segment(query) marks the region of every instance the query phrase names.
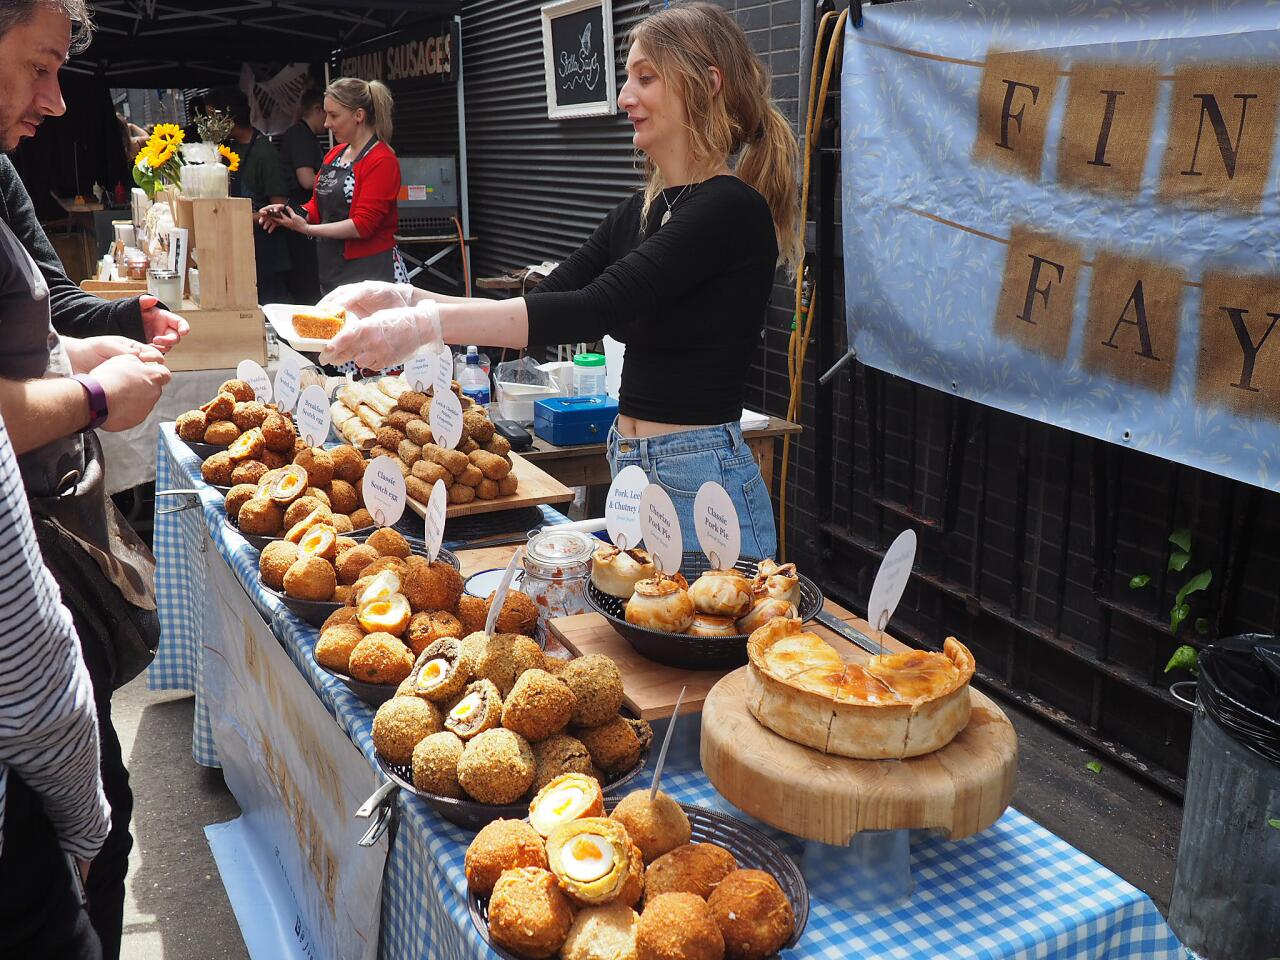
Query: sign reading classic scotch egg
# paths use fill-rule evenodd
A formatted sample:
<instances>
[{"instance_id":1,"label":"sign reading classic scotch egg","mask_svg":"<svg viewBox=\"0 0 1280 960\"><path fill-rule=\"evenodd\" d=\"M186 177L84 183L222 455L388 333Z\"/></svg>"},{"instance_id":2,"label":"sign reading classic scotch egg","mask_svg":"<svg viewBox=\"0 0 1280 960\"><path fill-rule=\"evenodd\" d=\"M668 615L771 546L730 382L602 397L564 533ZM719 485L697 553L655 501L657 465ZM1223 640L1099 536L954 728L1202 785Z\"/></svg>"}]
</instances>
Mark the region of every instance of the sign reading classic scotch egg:
<instances>
[{"instance_id":1,"label":"sign reading classic scotch egg","mask_svg":"<svg viewBox=\"0 0 1280 960\"><path fill-rule=\"evenodd\" d=\"M366 468L362 481L362 491L365 505L378 526L393 526L401 519L406 505L406 483L398 460L388 456L380 456L371 461Z\"/></svg>"},{"instance_id":2,"label":"sign reading classic scotch egg","mask_svg":"<svg viewBox=\"0 0 1280 960\"><path fill-rule=\"evenodd\" d=\"M425 526L424 535L429 560L434 562L439 553L444 534L448 504L447 489L442 480L437 479L434 484L428 502L424 522Z\"/></svg>"},{"instance_id":3,"label":"sign reading classic scotch egg","mask_svg":"<svg viewBox=\"0 0 1280 960\"><path fill-rule=\"evenodd\" d=\"M641 499L641 517L645 545L660 573L671 574L678 572L682 562L683 544L679 519L675 506L670 497L658 484L651 483L644 489Z\"/></svg>"},{"instance_id":4,"label":"sign reading classic scotch egg","mask_svg":"<svg viewBox=\"0 0 1280 960\"><path fill-rule=\"evenodd\" d=\"M270 402L272 398L272 383L265 370L254 360L241 360L237 367L237 378L249 384L254 390L256 400L264 404Z\"/></svg>"},{"instance_id":5,"label":"sign reading classic scotch egg","mask_svg":"<svg viewBox=\"0 0 1280 960\"><path fill-rule=\"evenodd\" d=\"M428 419L431 430L437 444L448 449L456 449L461 439L463 422L463 413L460 402L450 388L433 396Z\"/></svg>"},{"instance_id":6,"label":"sign reading classic scotch egg","mask_svg":"<svg viewBox=\"0 0 1280 960\"><path fill-rule=\"evenodd\" d=\"M736 508L726 490L715 481L707 481L700 488L695 498L694 509L695 532L700 546L714 568L722 570L735 567L741 551L741 530Z\"/></svg>"},{"instance_id":7,"label":"sign reading classic scotch egg","mask_svg":"<svg viewBox=\"0 0 1280 960\"><path fill-rule=\"evenodd\" d=\"M295 417L299 434L310 447L320 447L328 437L331 423L331 414L329 400L325 390L317 385L312 385L303 390L299 398Z\"/></svg>"},{"instance_id":8,"label":"sign reading classic scotch egg","mask_svg":"<svg viewBox=\"0 0 1280 960\"><path fill-rule=\"evenodd\" d=\"M643 469L637 465L631 465L620 471L611 484L606 500L605 511L606 526L611 542L622 550L633 549L641 543L643 536L641 505L642 495L650 483Z\"/></svg>"}]
</instances>

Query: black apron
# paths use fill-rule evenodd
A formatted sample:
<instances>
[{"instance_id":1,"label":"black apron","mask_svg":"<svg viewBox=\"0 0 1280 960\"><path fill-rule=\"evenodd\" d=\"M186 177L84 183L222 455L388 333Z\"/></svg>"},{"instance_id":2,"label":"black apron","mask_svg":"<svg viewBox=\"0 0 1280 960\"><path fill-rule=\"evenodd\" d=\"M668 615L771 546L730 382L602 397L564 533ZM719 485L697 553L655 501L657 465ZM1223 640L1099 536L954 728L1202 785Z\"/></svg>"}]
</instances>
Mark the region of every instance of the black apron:
<instances>
[{"instance_id":1,"label":"black apron","mask_svg":"<svg viewBox=\"0 0 1280 960\"><path fill-rule=\"evenodd\" d=\"M364 280L379 280L395 282L394 247L378 253L354 259L347 259L344 254L346 241L318 238L316 244L322 294L327 294L339 286ZM323 164L319 172L315 187L315 195L321 223L337 223L350 218L351 204L344 193L344 185L348 174L354 176L354 168L379 140L374 136L349 166L340 166L331 161ZM335 160L342 155L345 149L333 155Z\"/></svg>"}]
</instances>

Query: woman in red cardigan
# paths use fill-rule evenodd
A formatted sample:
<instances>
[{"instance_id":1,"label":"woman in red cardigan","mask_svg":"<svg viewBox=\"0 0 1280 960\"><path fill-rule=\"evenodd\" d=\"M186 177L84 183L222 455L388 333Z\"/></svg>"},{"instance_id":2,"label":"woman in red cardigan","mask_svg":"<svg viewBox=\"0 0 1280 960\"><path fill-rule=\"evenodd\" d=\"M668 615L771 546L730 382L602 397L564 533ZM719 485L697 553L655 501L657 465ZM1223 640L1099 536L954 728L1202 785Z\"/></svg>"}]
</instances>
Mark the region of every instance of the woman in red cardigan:
<instances>
[{"instance_id":1,"label":"woman in red cardigan","mask_svg":"<svg viewBox=\"0 0 1280 960\"><path fill-rule=\"evenodd\" d=\"M270 233L280 226L316 239L322 294L326 294L341 285L364 280L409 281L395 242L401 176L398 159L388 143L392 130L393 99L387 87L379 82L344 77L331 83L324 94L325 125L339 142L325 157L310 201L304 205L305 218L287 205L267 205L259 211L259 220Z\"/></svg>"}]
</instances>

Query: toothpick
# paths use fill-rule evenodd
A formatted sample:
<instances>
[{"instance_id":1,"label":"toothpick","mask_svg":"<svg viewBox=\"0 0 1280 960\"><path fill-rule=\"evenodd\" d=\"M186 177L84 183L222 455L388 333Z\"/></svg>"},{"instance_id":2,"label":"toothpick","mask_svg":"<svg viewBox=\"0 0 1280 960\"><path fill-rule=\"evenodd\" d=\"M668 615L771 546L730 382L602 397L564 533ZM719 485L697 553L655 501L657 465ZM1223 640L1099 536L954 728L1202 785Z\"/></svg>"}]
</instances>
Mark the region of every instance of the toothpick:
<instances>
[{"instance_id":1,"label":"toothpick","mask_svg":"<svg viewBox=\"0 0 1280 960\"><path fill-rule=\"evenodd\" d=\"M677 698L656 766L654 777L650 792L650 802L656 798L666 758L676 724L678 712L687 689L687 684L681 690Z\"/></svg>"}]
</instances>

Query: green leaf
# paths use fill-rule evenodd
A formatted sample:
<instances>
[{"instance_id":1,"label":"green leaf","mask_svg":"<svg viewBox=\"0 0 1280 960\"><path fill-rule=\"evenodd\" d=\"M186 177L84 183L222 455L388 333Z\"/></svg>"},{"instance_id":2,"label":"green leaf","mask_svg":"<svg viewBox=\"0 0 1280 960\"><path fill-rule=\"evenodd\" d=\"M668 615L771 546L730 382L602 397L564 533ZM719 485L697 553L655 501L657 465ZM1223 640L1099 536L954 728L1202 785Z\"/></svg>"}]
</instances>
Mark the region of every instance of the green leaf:
<instances>
[{"instance_id":1,"label":"green leaf","mask_svg":"<svg viewBox=\"0 0 1280 960\"><path fill-rule=\"evenodd\" d=\"M1171 552L1168 562L1168 570L1176 572L1182 571L1190 561L1191 557L1190 553L1182 551L1176 550Z\"/></svg>"},{"instance_id":2,"label":"green leaf","mask_svg":"<svg viewBox=\"0 0 1280 960\"><path fill-rule=\"evenodd\" d=\"M1175 598L1175 605L1183 605L1187 596L1206 589L1212 580L1212 570L1204 570L1187 581L1178 592Z\"/></svg>"},{"instance_id":3,"label":"green leaf","mask_svg":"<svg viewBox=\"0 0 1280 960\"><path fill-rule=\"evenodd\" d=\"M1198 655L1196 650L1188 645L1182 645L1175 650L1163 671L1167 673L1174 669L1184 669L1194 672L1198 669Z\"/></svg>"},{"instance_id":4,"label":"green leaf","mask_svg":"<svg viewBox=\"0 0 1280 960\"><path fill-rule=\"evenodd\" d=\"M1204 636L1209 633L1210 625L1208 618L1201 617L1196 619L1194 626L1195 631L1199 635Z\"/></svg>"},{"instance_id":5,"label":"green leaf","mask_svg":"<svg viewBox=\"0 0 1280 960\"><path fill-rule=\"evenodd\" d=\"M1189 605L1181 603L1174 606L1170 613L1170 631L1176 635L1181 625L1190 614L1191 611Z\"/></svg>"},{"instance_id":6,"label":"green leaf","mask_svg":"<svg viewBox=\"0 0 1280 960\"><path fill-rule=\"evenodd\" d=\"M1094 773L1098 774L1102 772L1102 764L1095 760L1087 763L1085 768Z\"/></svg>"},{"instance_id":7,"label":"green leaf","mask_svg":"<svg viewBox=\"0 0 1280 960\"><path fill-rule=\"evenodd\" d=\"M1129 587L1132 589L1139 589L1145 586L1150 582L1151 578L1150 575L1142 574L1133 577L1129 582Z\"/></svg>"},{"instance_id":8,"label":"green leaf","mask_svg":"<svg viewBox=\"0 0 1280 960\"><path fill-rule=\"evenodd\" d=\"M1275 829L1280 830L1280 818L1274 818L1267 821L1269 826Z\"/></svg>"},{"instance_id":9,"label":"green leaf","mask_svg":"<svg viewBox=\"0 0 1280 960\"><path fill-rule=\"evenodd\" d=\"M1178 547L1185 552L1190 552L1191 548L1191 538L1189 528L1181 528L1170 534L1168 541Z\"/></svg>"}]
</instances>

